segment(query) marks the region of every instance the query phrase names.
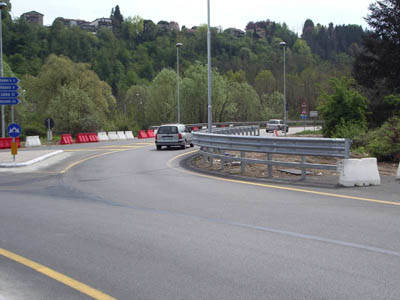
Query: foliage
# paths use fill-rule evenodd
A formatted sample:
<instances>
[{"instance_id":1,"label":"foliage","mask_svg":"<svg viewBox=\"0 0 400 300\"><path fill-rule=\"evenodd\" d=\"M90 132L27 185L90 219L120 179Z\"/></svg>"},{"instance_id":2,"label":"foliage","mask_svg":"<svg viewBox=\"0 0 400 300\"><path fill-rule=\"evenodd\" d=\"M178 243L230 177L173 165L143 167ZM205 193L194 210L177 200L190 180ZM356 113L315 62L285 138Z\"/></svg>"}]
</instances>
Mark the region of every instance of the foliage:
<instances>
[{"instance_id":1,"label":"foliage","mask_svg":"<svg viewBox=\"0 0 400 300\"><path fill-rule=\"evenodd\" d=\"M330 137L337 136L338 132L351 134L352 127L353 128L365 129L367 125L366 118L366 114L368 106L368 100L359 93L354 87L354 80L344 77L339 79L335 78L331 79L331 83L333 91L333 94L329 94L325 91L321 97L323 102L319 107L322 118L325 122L323 129L324 136Z\"/></svg>"},{"instance_id":2,"label":"foliage","mask_svg":"<svg viewBox=\"0 0 400 300\"><path fill-rule=\"evenodd\" d=\"M27 76L22 80L22 86L26 91L24 98L24 104L20 112L23 123L28 123L31 121L37 124L41 124L44 119L49 116L54 118L56 125L56 129L59 133L63 131L74 133L81 131L92 131L106 127L107 123L110 118L110 113L115 103L115 99L112 95L110 87L99 79L95 73L89 69L87 65L80 63L79 64L73 63L69 58L51 55L43 66L37 77Z\"/></svg>"},{"instance_id":3,"label":"foliage","mask_svg":"<svg viewBox=\"0 0 400 300\"><path fill-rule=\"evenodd\" d=\"M387 121L379 128L371 132L368 136L368 143L366 149L369 151L371 155L376 156L380 160L390 160L392 161L400 159L400 118L399 116L391 118Z\"/></svg>"}]
</instances>

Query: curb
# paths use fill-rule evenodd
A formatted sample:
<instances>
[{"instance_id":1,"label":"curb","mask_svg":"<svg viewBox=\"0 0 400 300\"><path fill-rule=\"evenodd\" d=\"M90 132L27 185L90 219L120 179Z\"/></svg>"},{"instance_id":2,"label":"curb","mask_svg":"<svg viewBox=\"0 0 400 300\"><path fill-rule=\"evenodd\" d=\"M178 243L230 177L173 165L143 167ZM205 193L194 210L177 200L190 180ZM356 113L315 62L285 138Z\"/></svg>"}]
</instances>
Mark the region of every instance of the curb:
<instances>
[{"instance_id":1,"label":"curb","mask_svg":"<svg viewBox=\"0 0 400 300\"><path fill-rule=\"evenodd\" d=\"M55 151L39 157L26 162L18 163L0 163L0 168L7 168L22 167L29 166L36 163L44 160L51 157L61 153L65 151L62 150L59 150Z\"/></svg>"}]
</instances>

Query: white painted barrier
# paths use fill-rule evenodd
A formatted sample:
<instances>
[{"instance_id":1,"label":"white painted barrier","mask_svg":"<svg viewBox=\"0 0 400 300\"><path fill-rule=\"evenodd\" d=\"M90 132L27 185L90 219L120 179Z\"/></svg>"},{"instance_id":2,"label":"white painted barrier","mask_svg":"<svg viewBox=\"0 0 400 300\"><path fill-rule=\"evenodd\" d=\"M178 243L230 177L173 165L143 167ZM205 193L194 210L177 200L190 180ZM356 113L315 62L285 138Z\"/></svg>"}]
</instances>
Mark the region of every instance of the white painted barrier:
<instances>
[{"instance_id":1,"label":"white painted barrier","mask_svg":"<svg viewBox=\"0 0 400 300\"><path fill-rule=\"evenodd\" d=\"M397 174L396 179L399 179L400 181L400 161L399 164Z\"/></svg>"},{"instance_id":2,"label":"white painted barrier","mask_svg":"<svg viewBox=\"0 0 400 300\"><path fill-rule=\"evenodd\" d=\"M134 139L134 137L132 131L125 131L126 140L127 139Z\"/></svg>"},{"instance_id":3,"label":"white painted barrier","mask_svg":"<svg viewBox=\"0 0 400 300\"><path fill-rule=\"evenodd\" d=\"M110 140L117 140L119 139L117 133L118 132L112 131L110 132L108 132L109 141Z\"/></svg>"},{"instance_id":4,"label":"white painted barrier","mask_svg":"<svg viewBox=\"0 0 400 300\"><path fill-rule=\"evenodd\" d=\"M99 141L108 141L109 139L109 138L106 132L98 132L97 135L99 139Z\"/></svg>"},{"instance_id":5,"label":"white painted barrier","mask_svg":"<svg viewBox=\"0 0 400 300\"><path fill-rule=\"evenodd\" d=\"M339 179L339 184L348 187L355 186L359 186L380 185L380 177L377 164L377 158L365 158L361 159L344 159L341 173Z\"/></svg>"},{"instance_id":6,"label":"white painted barrier","mask_svg":"<svg viewBox=\"0 0 400 300\"><path fill-rule=\"evenodd\" d=\"M39 136L27 136L26 138L25 147L32 147L41 146L41 142L40 141Z\"/></svg>"},{"instance_id":7,"label":"white painted barrier","mask_svg":"<svg viewBox=\"0 0 400 300\"><path fill-rule=\"evenodd\" d=\"M127 139L124 133L124 131L118 131L117 134L119 140L126 140Z\"/></svg>"}]
</instances>

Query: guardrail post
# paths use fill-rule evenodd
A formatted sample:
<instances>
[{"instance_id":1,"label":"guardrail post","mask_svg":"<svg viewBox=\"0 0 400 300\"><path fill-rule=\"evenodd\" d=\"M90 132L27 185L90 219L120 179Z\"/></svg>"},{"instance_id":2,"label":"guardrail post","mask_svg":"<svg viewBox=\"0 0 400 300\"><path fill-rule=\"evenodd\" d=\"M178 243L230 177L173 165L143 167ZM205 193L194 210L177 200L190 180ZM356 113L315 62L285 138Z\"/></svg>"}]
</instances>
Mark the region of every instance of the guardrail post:
<instances>
[{"instance_id":1,"label":"guardrail post","mask_svg":"<svg viewBox=\"0 0 400 300\"><path fill-rule=\"evenodd\" d=\"M204 165L206 162L207 157L205 153L203 153L202 156L202 161ZM202 147L202 151L206 152L207 150L208 149L204 147L203 149Z\"/></svg>"},{"instance_id":2,"label":"guardrail post","mask_svg":"<svg viewBox=\"0 0 400 300\"><path fill-rule=\"evenodd\" d=\"M209 160L210 162L210 167L213 167L214 163L214 159L213 155L215 151L213 147L210 152Z\"/></svg>"},{"instance_id":3,"label":"guardrail post","mask_svg":"<svg viewBox=\"0 0 400 300\"><path fill-rule=\"evenodd\" d=\"M246 170L245 152L243 151L240 152L241 158L241 174L244 175Z\"/></svg>"},{"instance_id":4,"label":"guardrail post","mask_svg":"<svg viewBox=\"0 0 400 300\"><path fill-rule=\"evenodd\" d=\"M273 168L272 164L268 164L268 177L271 177L269 178L273 177ZM272 155L271 153L267 153L267 161L271 162L272 160Z\"/></svg>"},{"instance_id":5,"label":"guardrail post","mask_svg":"<svg viewBox=\"0 0 400 300\"><path fill-rule=\"evenodd\" d=\"M350 151L351 143L349 139L345 139L345 159L349 159L350 157Z\"/></svg>"},{"instance_id":6,"label":"guardrail post","mask_svg":"<svg viewBox=\"0 0 400 300\"><path fill-rule=\"evenodd\" d=\"M306 178L306 170L304 165L306 162L306 157L304 156L302 156L301 169L302 173L301 174L301 180L305 180Z\"/></svg>"}]
</instances>

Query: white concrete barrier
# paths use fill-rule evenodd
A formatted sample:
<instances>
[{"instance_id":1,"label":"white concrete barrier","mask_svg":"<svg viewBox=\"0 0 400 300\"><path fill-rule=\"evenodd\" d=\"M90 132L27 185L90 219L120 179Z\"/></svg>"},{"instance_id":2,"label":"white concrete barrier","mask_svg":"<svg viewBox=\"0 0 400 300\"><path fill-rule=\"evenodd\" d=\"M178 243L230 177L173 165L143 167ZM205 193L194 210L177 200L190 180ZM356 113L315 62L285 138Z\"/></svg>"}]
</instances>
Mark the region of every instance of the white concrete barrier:
<instances>
[{"instance_id":1,"label":"white concrete barrier","mask_svg":"<svg viewBox=\"0 0 400 300\"><path fill-rule=\"evenodd\" d=\"M359 186L380 185L380 177L376 158L365 158L361 159L344 159L341 173L339 179L339 184L348 187L355 186Z\"/></svg>"},{"instance_id":2,"label":"white concrete barrier","mask_svg":"<svg viewBox=\"0 0 400 300\"><path fill-rule=\"evenodd\" d=\"M108 141L109 139L109 138L106 132L98 132L97 135L99 139L99 141Z\"/></svg>"},{"instance_id":3,"label":"white concrete barrier","mask_svg":"<svg viewBox=\"0 0 400 300\"><path fill-rule=\"evenodd\" d=\"M134 137L132 131L125 131L126 140L127 139L134 139Z\"/></svg>"},{"instance_id":4,"label":"white concrete barrier","mask_svg":"<svg viewBox=\"0 0 400 300\"><path fill-rule=\"evenodd\" d=\"M118 131L117 134L119 140L126 140L127 139L124 133L124 131Z\"/></svg>"},{"instance_id":5,"label":"white concrete barrier","mask_svg":"<svg viewBox=\"0 0 400 300\"><path fill-rule=\"evenodd\" d=\"M399 179L400 181L400 161L399 164L397 174L396 179Z\"/></svg>"},{"instance_id":6,"label":"white concrete barrier","mask_svg":"<svg viewBox=\"0 0 400 300\"><path fill-rule=\"evenodd\" d=\"M32 147L41 146L41 142L40 141L39 136L27 136L26 138L25 147Z\"/></svg>"},{"instance_id":7,"label":"white concrete barrier","mask_svg":"<svg viewBox=\"0 0 400 300\"><path fill-rule=\"evenodd\" d=\"M118 132L112 131L110 132L108 132L108 136L109 140L117 140L119 139L117 133Z\"/></svg>"}]
</instances>

